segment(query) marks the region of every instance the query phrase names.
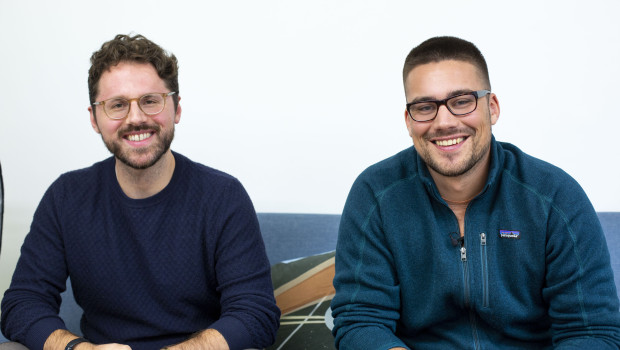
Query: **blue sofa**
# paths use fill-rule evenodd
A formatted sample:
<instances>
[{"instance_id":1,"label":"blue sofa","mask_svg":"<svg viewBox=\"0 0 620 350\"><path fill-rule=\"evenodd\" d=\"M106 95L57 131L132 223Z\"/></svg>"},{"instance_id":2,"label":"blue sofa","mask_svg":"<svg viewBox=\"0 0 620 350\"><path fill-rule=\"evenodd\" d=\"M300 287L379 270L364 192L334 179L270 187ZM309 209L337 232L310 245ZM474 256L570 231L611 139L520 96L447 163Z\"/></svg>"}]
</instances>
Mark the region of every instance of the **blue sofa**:
<instances>
[{"instance_id":1,"label":"blue sofa","mask_svg":"<svg viewBox=\"0 0 620 350\"><path fill-rule=\"evenodd\" d=\"M282 261L323 253L335 249L336 245L340 215L318 214L295 214L259 213L258 216L266 247L268 257L272 265ZM611 256L611 261L617 289L620 294L620 212L600 212L599 218L604 230ZM63 295L63 300L60 312L61 317L65 320L68 329L80 335L79 324L81 309L75 304L70 286ZM6 340L0 336L0 343Z\"/></svg>"}]
</instances>

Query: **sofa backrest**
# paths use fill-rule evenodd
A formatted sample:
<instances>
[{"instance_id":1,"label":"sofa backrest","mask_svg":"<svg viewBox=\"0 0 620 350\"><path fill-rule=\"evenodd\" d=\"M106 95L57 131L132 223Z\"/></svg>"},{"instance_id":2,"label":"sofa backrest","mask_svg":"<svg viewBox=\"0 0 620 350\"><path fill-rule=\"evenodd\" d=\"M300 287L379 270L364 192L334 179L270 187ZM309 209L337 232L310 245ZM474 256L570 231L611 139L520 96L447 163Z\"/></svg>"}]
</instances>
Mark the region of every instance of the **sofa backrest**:
<instances>
[{"instance_id":1,"label":"sofa backrest","mask_svg":"<svg viewBox=\"0 0 620 350\"><path fill-rule=\"evenodd\" d=\"M607 245L609 250L611 261L612 271L613 269L616 288L620 298L620 212L597 212L599 219L606 237Z\"/></svg>"},{"instance_id":2,"label":"sofa backrest","mask_svg":"<svg viewBox=\"0 0 620 350\"><path fill-rule=\"evenodd\" d=\"M266 247L268 257L272 265L282 261L321 253L334 250L336 245L340 215L312 214L293 214L259 213L258 217ZM603 212L598 214L605 234L611 257L611 261L617 290L620 296L620 212ZM69 282L68 289L64 294L60 314L69 329L80 335L79 320L81 316L81 310L74 301Z\"/></svg>"},{"instance_id":3,"label":"sofa backrest","mask_svg":"<svg viewBox=\"0 0 620 350\"><path fill-rule=\"evenodd\" d=\"M267 255L271 265L284 261L324 253L330 251L335 250L340 219L340 215L332 214L262 213L257 213L259 222L266 248Z\"/></svg>"}]
</instances>

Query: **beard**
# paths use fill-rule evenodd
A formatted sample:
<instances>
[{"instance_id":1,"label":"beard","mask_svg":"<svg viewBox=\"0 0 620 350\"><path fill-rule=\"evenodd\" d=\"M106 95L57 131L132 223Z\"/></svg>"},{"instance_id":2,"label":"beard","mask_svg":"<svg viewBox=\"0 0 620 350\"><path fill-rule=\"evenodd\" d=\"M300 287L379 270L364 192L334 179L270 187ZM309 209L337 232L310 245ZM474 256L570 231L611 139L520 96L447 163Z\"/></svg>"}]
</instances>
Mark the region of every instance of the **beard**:
<instances>
[{"instance_id":1,"label":"beard","mask_svg":"<svg viewBox=\"0 0 620 350\"><path fill-rule=\"evenodd\" d=\"M444 165L437 159L433 158L427 150L419 155L430 169L443 176L448 177L457 177L465 174L477 165L484 157L490 149L490 143L483 145L478 145L474 144L471 154L462 162L455 164ZM449 156L448 159L451 161L453 157Z\"/></svg>"},{"instance_id":2,"label":"beard","mask_svg":"<svg viewBox=\"0 0 620 350\"><path fill-rule=\"evenodd\" d=\"M491 129L488 130L489 135L482 135L476 132L476 129L469 128L462 130L450 130L427 136L428 140L436 137L447 136L461 133L470 135L467 141L472 142L471 153L463 156L465 158L458 162L458 156L452 155L434 156L431 151L431 147L425 147L422 149L418 150L419 155L429 168L441 175L447 177L458 177L468 172L481 162L490 149Z\"/></svg>"},{"instance_id":3,"label":"beard","mask_svg":"<svg viewBox=\"0 0 620 350\"><path fill-rule=\"evenodd\" d=\"M174 138L174 124L169 132L160 133L161 129L158 125L153 126L129 126L117 132L118 138L122 140L121 135L128 132L135 132L145 130L154 130L154 134L150 137L157 137L161 138L148 147L138 148L123 149L123 145L122 141L112 140L105 140L102 135L102 139L106 147L115 157L128 166L134 169L145 169L150 167L157 163L161 158L170 148L171 143Z\"/></svg>"}]
</instances>

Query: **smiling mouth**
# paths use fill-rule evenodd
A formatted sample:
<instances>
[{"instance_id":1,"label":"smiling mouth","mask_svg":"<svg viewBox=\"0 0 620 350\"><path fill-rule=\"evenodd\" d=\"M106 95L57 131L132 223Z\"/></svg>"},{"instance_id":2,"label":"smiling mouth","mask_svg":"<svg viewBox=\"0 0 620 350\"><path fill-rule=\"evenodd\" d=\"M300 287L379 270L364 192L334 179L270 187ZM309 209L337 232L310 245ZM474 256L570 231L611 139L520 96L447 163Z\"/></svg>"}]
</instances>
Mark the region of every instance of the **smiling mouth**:
<instances>
[{"instance_id":1,"label":"smiling mouth","mask_svg":"<svg viewBox=\"0 0 620 350\"><path fill-rule=\"evenodd\" d=\"M127 138L130 141L141 141L151 136L153 134L149 132L147 133L136 134L132 135L128 135Z\"/></svg>"},{"instance_id":2,"label":"smiling mouth","mask_svg":"<svg viewBox=\"0 0 620 350\"><path fill-rule=\"evenodd\" d=\"M465 140L465 138L463 137L458 137L458 138L443 140L438 140L433 142L436 144L436 145L444 147L459 144Z\"/></svg>"}]
</instances>

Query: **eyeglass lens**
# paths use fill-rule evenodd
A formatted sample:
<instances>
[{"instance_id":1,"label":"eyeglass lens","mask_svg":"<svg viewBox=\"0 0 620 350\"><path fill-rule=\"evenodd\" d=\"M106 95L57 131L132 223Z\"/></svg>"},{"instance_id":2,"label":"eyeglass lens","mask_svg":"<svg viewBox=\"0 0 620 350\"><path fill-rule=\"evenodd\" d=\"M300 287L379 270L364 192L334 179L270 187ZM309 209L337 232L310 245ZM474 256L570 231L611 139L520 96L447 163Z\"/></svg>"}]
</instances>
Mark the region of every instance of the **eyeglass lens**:
<instances>
[{"instance_id":1,"label":"eyeglass lens","mask_svg":"<svg viewBox=\"0 0 620 350\"><path fill-rule=\"evenodd\" d=\"M455 115L463 115L471 113L476 109L477 103L477 98L471 94L452 97L444 102L450 112ZM441 104L441 101L430 101L426 102L421 102L413 104L409 107L409 112L415 121L423 121L432 119L436 116L438 109Z\"/></svg>"},{"instance_id":2,"label":"eyeglass lens","mask_svg":"<svg viewBox=\"0 0 620 350\"><path fill-rule=\"evenodd\" d=\"M150 115L158 114L162 111L165 105L165 98L160 94L148 94L138 98L138 106L145 114ZM105 101L104 105L105 111L110 118L117 119L125 118L129 112L131 101L123 98L115 98Z\"/></svg>"}]
</instances>

